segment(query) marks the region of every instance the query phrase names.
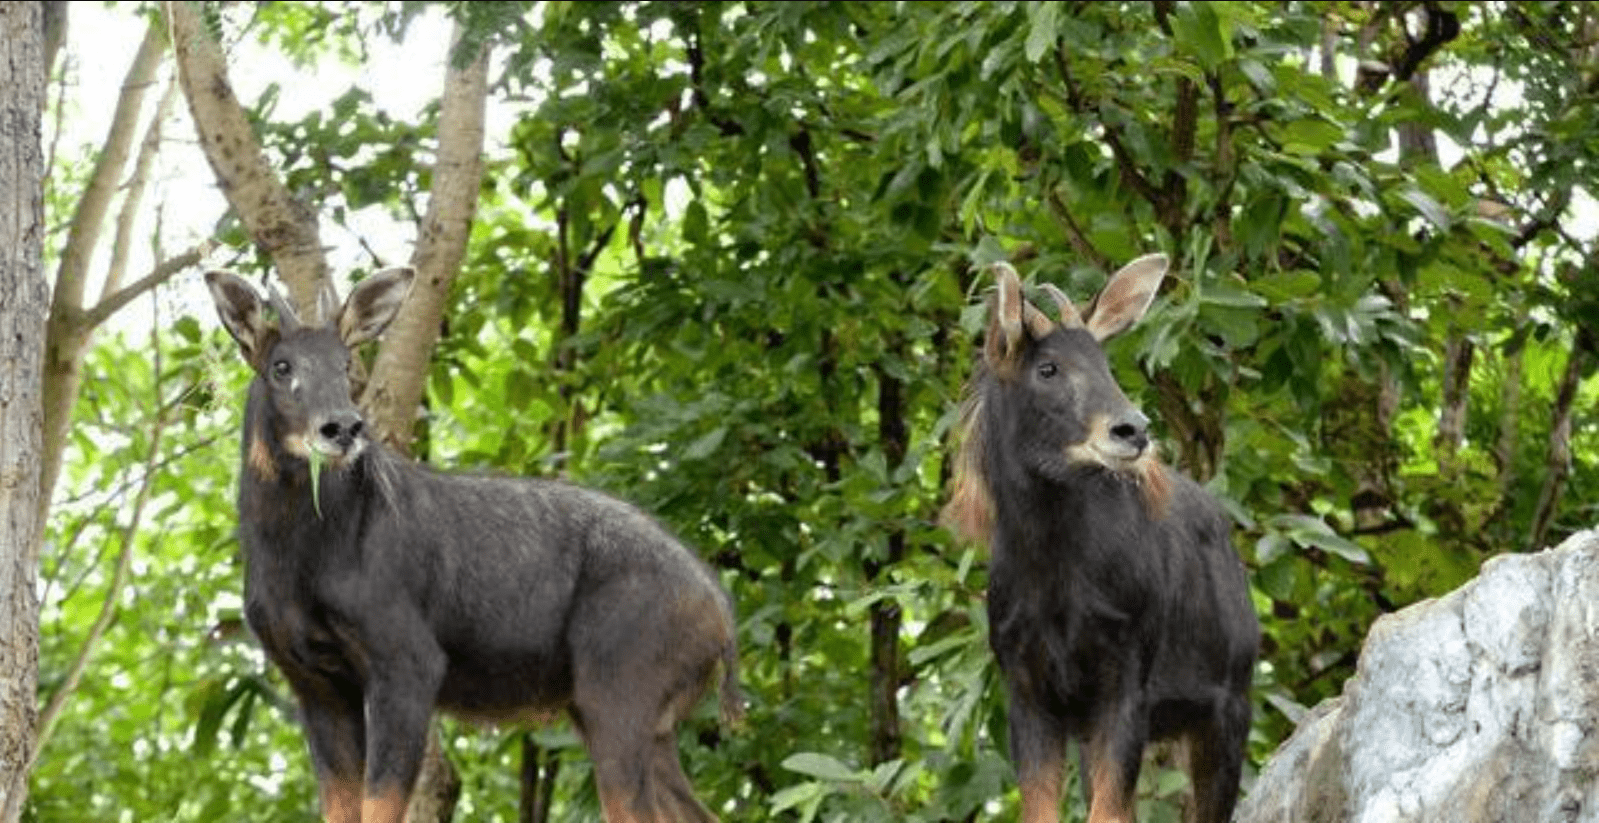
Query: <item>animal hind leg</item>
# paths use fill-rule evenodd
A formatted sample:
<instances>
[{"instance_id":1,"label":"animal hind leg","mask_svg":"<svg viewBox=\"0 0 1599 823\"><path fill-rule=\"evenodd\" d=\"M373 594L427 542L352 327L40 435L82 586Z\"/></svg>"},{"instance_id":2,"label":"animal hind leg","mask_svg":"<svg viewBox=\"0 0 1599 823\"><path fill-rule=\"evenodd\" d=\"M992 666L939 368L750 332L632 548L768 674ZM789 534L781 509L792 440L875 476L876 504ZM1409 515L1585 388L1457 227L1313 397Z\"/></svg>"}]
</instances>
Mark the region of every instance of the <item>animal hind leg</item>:
<instances>
[{"instance_id":1,"label":"animal hind leg","mask_svg":"<svg viewBox=\"0 0 1599 823\"><path fill-rule=\"evenodd\" d=\"M572 615L573 681L572 710L584 731L608 823L701 823L715 820L695 798L678 760L675 745L677 723L703 697L732 629L714 592L677 598L663 614L658 599L650 599L626 583L594 594L592 610L581 605Z\"/></svg>"},{"instance_id":2,"label":"animal hind leg","mask_svg":"<svg viewBox=\"0 0 1599 823\"><path fill-rule=\"evenodd\" d=\"M680 685L674 690L665 687L655 672L621 677L606 683L595 683L579 677L574 690L573 711L592 759L606 823L713 823L716 819L699 800L681 767L676 744L676 726L680 717L704 693L703 676L694 687Z\"/></svg>"},{"instance_id":3,"label":"animal hind leg","mask_svg":"<svg viewBox=\"0 0 1599 823\"><path fill-rule=\"evenodd\" d=\"M1251 708L1247 699L1231 699L1228 706L1218 711L1216 721L1187 735L1188 771L1194 797L1188 818L1189 823L1225 823L1230 819L1237 800L1245 747L1250 723Z\"/></svg>"},{"instance_id":4,"label":"animal hind leg","mask_svg":"<svg viewBox=\"0 0 1599 823\"><path fill-rule=\"evenodd\" d=\"M585 717L579 714L584 741L592 761L602 813L606 823L656 823L658 817L649 793L649 780L644 759L644 748L629 734L627 722L601 716Z\"/></svg>"},{"instance_id":5,"label":"animal hind leg","mask_svg":"<svg viewBox=\"0 0 1599 823\"><path fill-rule=\"evenodd\" d=\"M672 823L716 823L717 819L697 797L692 786L682 768L675 734L657 735L653 748L651 767L656 806L664 815L663 819Z\"/></svg>"}]
</instances>

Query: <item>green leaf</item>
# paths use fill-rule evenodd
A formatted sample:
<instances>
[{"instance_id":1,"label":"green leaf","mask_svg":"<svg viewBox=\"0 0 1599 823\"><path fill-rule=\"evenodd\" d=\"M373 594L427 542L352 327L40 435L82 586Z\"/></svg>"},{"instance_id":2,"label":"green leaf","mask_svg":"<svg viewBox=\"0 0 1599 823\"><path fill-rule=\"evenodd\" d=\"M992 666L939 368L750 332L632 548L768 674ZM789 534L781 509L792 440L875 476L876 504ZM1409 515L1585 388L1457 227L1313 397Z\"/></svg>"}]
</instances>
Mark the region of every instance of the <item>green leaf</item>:
<instances>
[{"instance_id":1,"label":"green leaf","mask_svg":"<svg viewBox=\"0 0 1599 823\"><path fill-rule=\"evenodd\" d=\"M1360 565L1369 565L1371 561L1369 554L1362 547L1338 535L1321 519L1306 515L1279 515L1272 520L1272 525L1282 530L1284 534L1298 545L1318 548Z\"/></svg>"},{"instance_id":2,"label":"green leaf","mask_svg":"<svg viewBox=\"0 0 1599 823\"><path fill-rule=\"evenodd\" d=\"M707 458L717 451L728 433L728 426L719 426L698 438L685 448L682 454L682 459L686 461L699 461Z\"/></svg>"},{"instance_id":3,"label":"green leaf","mask_svg":"<svg viewBox=\"0 0 1599 823\"><path fill-rule=\"evenodd\" d=\"M1066 4L1048 2L1027 4L1029 27L1024 49L1025 57L1029 63L1037 63L1054 45L1058 38L1061 14Z\"/></svg>"},{"instance_id":4,"label":"green leaf","mask_svg":"<svg viewBox=\"0 0 1599 823\"><path fill-rule=\"evenodd\" d=\"M1442 232L1447 232L1451 229L1453 221L1451 216L1446 208L1428 194L1416 188L1412 187L1402 190L1398 196L1417 209L1425 218Z\"/></svg>"},{"instance_id":5,"label":"green leaf","mask_svg":"<svg viewBox=\"0 0 1599 823\"><path fill-rule=\"evenodd\" d=\"M801 823L808 823L815 818L822 802L833 792L825 783L807 782L784 788L773 794L770 801L770 808L773 815L792 809L798 810Z\"/></svg>"},{"instance_id":6,"label":"green leaf","mask_svg":"<svg viewBox=\"0 0 1599 823\"><path fill-rule=\"evenodd\" d=\"M1192 2L1180 5L1172 20L1173 31L1179 47L1198 58L1201 65L1208 69L1213 69L1232 56L1233 52L1229 31L1211 3L1205 2Z\"/></svg>"},{"instance_id":7,"label":"green leaf","mask_svg":"<svg viewBox=\"0 0 1599 823\"><path fill-rule=\"evenodd\" d=\"M320 520L322 516L320 508L319 492L320 476L325 459L324 455L316 447L307 449L308 455L309 473L314 510Z\"/></svg>"},{"instance_id":8,"label":"green leaf","mask_svg":"<svg viewBox=\"0 0 1599 823\"><path fill-rule=\"evenodd\" d=\"M834 783L849 783L860 782L862 777L842 762L828 755L814 752L801 752L792 755L782 761L782 766L791 771Z\"/></svg>"},{"instance_id":9,"label":"green leaf","mask_svg":"<svg viewBox=\"0 0 1599 823\"><path fill-rule=\"evenodd\" d=\"M1301 119L1290 122L1282 128L1280 139L1283 144L1283 150L1291 154L1310 155L1318 155L1327 150L1346 137L1346 129L1321 119Z\"/></svg>"}]
</instances>

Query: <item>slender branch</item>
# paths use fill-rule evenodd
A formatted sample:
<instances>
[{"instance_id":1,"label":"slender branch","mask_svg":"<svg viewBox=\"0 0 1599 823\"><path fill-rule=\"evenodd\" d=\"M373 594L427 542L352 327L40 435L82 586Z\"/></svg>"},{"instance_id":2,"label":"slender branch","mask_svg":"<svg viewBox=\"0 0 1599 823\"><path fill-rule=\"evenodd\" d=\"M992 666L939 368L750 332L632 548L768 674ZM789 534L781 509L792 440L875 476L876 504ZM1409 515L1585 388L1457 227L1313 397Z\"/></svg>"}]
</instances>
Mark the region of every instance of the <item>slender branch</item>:
<instances>
[{"instance_id":1,"label":"slender branch","mask_svg":"<svg viewBox=\"0 0 1599 823\"><path fill-rule=\"evenodd\" d=\"M1425 29L1420 39L1413 39L1406 33L1407 45L1392 62L1393 79L1398 82L1407 81L1418 72L1422 63L1444 45L1458 37L1460 33L1459 19L1455 12L1441 8L1437 3L1430 0L1425 3Z\"/></svg>"},{"instance_id":2,"label":"slender branch","mask_svg":"<svg viewBox=\"0 0 1599 823\"><path fill-rule=\"evenodd\" d=\"M128 521L121 532L119 554L99 612L83 641L61 685L53 694L39 716L37 741L32 751L28 769L30 770L53 732L67 701L76 690L95 650L117 613L117 603L127 577L135 542L157 473L153 471L147 471L136 495ZM152 322L150 336L154 361L154 394L156 410L152 423L144 463L148 466L160 459L163 436L169 419L162 409L162 351L159 339L159 322Z\"/></svg>"},{"instance_id":3,"label":"slender branch","mask_svg":"<svg viewBox=\"0 0 1599 823\"><path fill-rule=\"evenodd\" d=\"M1104 115L1104 106L1100 102L1087 99L1078 87L1071 72L1063 41L1053 52L1054 59L1068 91L1068 100L1074 109L1081 113L1094 115L1103 129L1103 138L1112 151L1121 179L1141 197L1157 207L1161 204L1161 192L1144 176L1124 144L1117 129Z\"/></svg>"},{"instance_id":4,"label":"slender branch","mask_svg":"<svg viewBox=\"0 0 1599 823\"><path fill-rule=\"evenodd\" d=\"M114 194L127 162L146 92L154 84L157 71L165 53L166 41L161 28L153 22L146 27L144 38L124 80L105 139L102 144L91 177L79 198L58 267L52 303L52 312L64 307L80 308L83 304L85 283L93 250Z\"/></svg>"},{"instance_id":5,"label":"slender branch","mask_svg":"<svg viewBox=\"0 0 1599 823\"><path fill-rule=\"evenodd\" d=\"M1495 502L1489 513L1479 521L1487 525L1503 523L1504 515L1512 505L1518 477L1516 461L1522 400L1522 385L1526 347L1523 343L1504 356L1503 373L1500 392L1499 434L1492 454L1498 469ZM1529 312L1525 304L1518 307L1516 320L1512 328L1519 330L1527 323Z\"/></svg>"},{"instance_id":6,"label":"slender branch","mask_svg":"<svg viewBox=\"0 0 1599 823\"><path fill-rule=\"evenodd\" d=\"M1069 208L1055 187L1051 186L1047 191L1047 201L1051 210L1067 229L1066 236L1069 243L1078 255L1103 270L1114 270L1113 261L1095 247L1071 213Z\"/></svg>"},{"instance_id":7,"label":"slender branch","mask_svg":"<svg viewBox=\"0 0 1599 823\"><path fill-rule=\"evenodd\" d=\"M208 238L182 254L159 263L145 276L103 299L93 307L80 315L80 322L89 328L97 327L107 320L131 300L165 282L177 274L197 265L218 246L217 240Z\"/></svg>"},{"instance_id":8,"label":"slender branch","mask_svg":"<svg viewBox=\"0 0 1599 823\"><path fill-rule=\"evenodd\" d=\"M83 359L93 328L82 323L85 286L92 257L120 177L126 164L146 92L153 84L167 45L161 28L151 22L127 74L93 172L77 204L62 250L46 325L42 385L43 410L40 485L41 522L45 517L59 474L73 407L81 387Z\"/></svg>"},{"instance_id":9,"label":"slender branch","mask_svg":"<svg viewBox=\"0 0 1599 823\"><path fill-rule=\"evenodd\" d=\"M1528 539L1527 550L1535 551L1543 547L1553 520L1571 465L1570 441L1572 429L1572 414L1579 384L1591 348L1584 333L1579 331L1576 335L1557 394L1545 466L1545 482L1541 489Z\"/></svg>"},{"instance_id":10,"label":"slender branch","mask_svg":"<svg viewBox=\"0 0 1599 823\"><path fill-rule=\"evenodd\" d=\"M1238 178L1233 125L1234 104L1228 99L1219 71L1206 72L1206 79L1212 95L1215 124L1215 203L1212 209L1212 226L1219 249L1231 250L1233 245L1231 196Z\"/></svg>"},{"instance_id":11,"label":"slender branch","mask_svg":"<svg viewBox=\"0 0 1599 823\"><path fill-rule=\"evenodd\" d=\"M705 91L703 72L705 63L699 13L696 12L688 35L685 39L687 56L690 69L691 99L694 105L702 111L709 122L717 127L722 136L727 137L742 135L745 130L738 121L719 115L712 110L709 99Z\"/></svg>"},{"instance_id":12,"label":"slender branch","mask_svg":"<svg viewBox=\"0 0 1599 823\"><path fill-rule=\"evenodd\" d=\"M124 188L126 192L117 218L111 259L101 291L101 300L119 290L126 275L128 258L132 243L133 230L148 183L154 160L159 153L163 127L170 114L177 97L177 86L174 80L167 83L135 160L134 169Z\"/></svg>"},{"instance_id":13,"label":"slender branch","mask_svg":"<svg viewBox=\"0 0 1599 823\"><path fill-rule=\"evenodd\" d=\"M628 242L635 255L636 264L642 266L646 256L642 234L649 207L648 198L642 193L638 193L628 205L634 211L629 221Z\"/></svg>"},{"instance_id":14,"label":"slender branch","mask_svg":"<svg viewBox=\"0 0 1599 823\"><path fill-rule=\"evenodd\" d=\"M114 499L122 495L135 486L145 483L147 477L195 453L209 451L221 439L221 435L212 435L204 438L196 442L180 446L176 446L159 460L145 466L146 471L137 478L130 478L109 489L98 489L87 491L81 494L63 499L63 506L67 508L74 507L95 496L103 496L109 499ZM85 515L85 520L92 520L97 511ZM71 540L61 540L62 545L69 544Z\"/></svg>"}]
</instances>

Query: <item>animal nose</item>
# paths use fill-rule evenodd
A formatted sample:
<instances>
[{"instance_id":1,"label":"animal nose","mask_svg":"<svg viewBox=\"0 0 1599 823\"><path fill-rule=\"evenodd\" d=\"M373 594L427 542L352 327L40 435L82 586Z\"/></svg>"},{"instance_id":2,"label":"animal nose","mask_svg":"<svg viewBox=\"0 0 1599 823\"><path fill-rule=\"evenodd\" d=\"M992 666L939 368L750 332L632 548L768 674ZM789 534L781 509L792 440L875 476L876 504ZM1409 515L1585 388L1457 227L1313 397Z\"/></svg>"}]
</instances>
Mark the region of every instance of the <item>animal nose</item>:
<instances>
[{"instance_id":1,"label":"animal nose","mask_svg":"<svg viewBox=\"0 0 1599 823\"><path fill-rule=\"evenodd\" d=\"M319 431L322 436L344 448L351 446L360 434L364 426L363 420L358 415L352 413L336 417L322 425Z\"/></svg>"},{"instance_id":2,"label":"animal nose","mask_svg":"<svg viewBox=\"0 0 1599 823\"><path fill-rule=\"evenodd\" d=\"M1148 419L1140 412L1135 409L1123 415L1110 426L1110 434L1114 440L1126 444L1140 453L1148 446L1149 442L1147 430L1149 423Z\"/></svg>"}]
</instances>

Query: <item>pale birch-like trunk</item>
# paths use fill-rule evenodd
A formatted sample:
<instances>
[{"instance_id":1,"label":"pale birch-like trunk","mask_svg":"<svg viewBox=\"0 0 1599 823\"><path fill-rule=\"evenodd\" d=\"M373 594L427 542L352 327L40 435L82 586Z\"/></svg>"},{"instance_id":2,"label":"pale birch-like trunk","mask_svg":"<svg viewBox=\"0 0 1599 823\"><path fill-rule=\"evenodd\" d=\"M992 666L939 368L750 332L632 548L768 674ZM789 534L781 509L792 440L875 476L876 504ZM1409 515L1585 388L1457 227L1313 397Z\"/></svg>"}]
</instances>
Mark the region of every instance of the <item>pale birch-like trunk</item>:
<instances>
[{"instance_id":1,"label":"pale birch-like trunk","mask_svg":"<svg viewBox=\"0 0 1599 823\"><path fill-rule=\"evenodd\" d=\"M42 265L44 171L41 126L47 76L43 3L4 3L0 5L0 514L0 673L0 823L19 820L27 790L27 768L34 747L38 653L38 606L35 593L40 515L40 450L43 424L40 379L48 292Z\"/></svg>"}]
</instances>

